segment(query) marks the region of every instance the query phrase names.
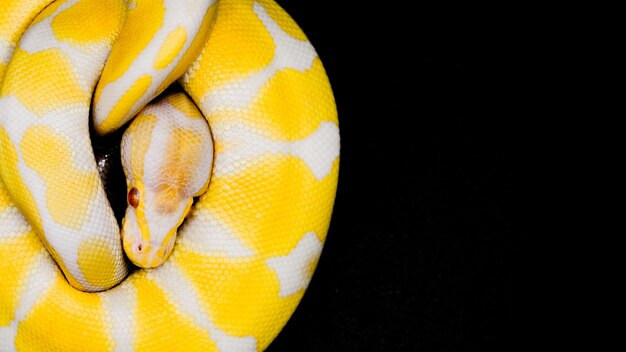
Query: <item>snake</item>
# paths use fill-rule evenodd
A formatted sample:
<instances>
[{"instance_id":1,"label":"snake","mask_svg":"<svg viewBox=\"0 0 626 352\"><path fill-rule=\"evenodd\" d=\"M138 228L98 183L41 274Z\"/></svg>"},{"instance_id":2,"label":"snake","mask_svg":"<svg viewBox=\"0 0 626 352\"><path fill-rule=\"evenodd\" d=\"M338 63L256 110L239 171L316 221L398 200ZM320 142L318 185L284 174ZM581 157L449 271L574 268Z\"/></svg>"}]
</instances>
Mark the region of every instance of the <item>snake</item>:
<instances>
[{"instance_id":1,"label":"snake","mask_svg":"<svg viewBox=\"0 0 626 352\"><path fill-rule=\"evenodd\" d=\"M277 337L301 301L317 266L330 225L338 181L340 145L338 114L330 82L317 52L295 21L274 0L2 0L0 11L0 351L263 351ZM92 140L122 132L120 151L126 185L127 206L122 220L115 217L99 174Z\"/></svg>"}]
</instances>

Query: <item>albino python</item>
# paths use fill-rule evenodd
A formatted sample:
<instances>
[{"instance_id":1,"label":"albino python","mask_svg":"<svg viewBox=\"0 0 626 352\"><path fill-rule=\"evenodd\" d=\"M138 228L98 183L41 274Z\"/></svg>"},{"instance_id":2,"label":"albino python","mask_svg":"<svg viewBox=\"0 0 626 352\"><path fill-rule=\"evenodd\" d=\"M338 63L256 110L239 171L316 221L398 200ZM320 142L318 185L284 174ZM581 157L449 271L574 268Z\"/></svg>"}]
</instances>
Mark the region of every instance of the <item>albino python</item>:
<instances>
[{"instance_id":1,"label":"albino python","mask_svg":"<svg viewBox=\"0 0 626 352\"><path fill-rule=\"evenodd\" d=\"M298 25L272 0L0 0L0 351L262 351L272 342L298 305L311 278L326 238L336 190L339 162L339 131L334 98L321 61ZM121 227L109 204L98 171L91 141L93 133L104 135L126 127L121 149L129 202Z\"/></svg>"}]
</instances>

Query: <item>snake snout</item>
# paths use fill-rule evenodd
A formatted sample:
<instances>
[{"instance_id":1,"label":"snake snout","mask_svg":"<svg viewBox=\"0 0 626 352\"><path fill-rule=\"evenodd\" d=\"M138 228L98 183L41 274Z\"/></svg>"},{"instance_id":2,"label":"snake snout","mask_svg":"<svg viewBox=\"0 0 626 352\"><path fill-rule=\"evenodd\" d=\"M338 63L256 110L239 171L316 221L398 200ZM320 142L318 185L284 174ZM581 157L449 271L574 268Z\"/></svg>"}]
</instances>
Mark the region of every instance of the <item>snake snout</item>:
<instances>
[{"instance_id":1,"label":"snake snout","mask_svg":"<svg viewBox=\"0 0 626 352\"><path fill-rule=\"evenodd\" d=\"M146 241L142 239L137 239L139 240L130 241L124 244L126 254L133 263L138 266L144 268L152 268L157 267L164 263L172 252L174 241L169 241L165 244L157 244L150 241Z\"/></svg>"}]
</instances>

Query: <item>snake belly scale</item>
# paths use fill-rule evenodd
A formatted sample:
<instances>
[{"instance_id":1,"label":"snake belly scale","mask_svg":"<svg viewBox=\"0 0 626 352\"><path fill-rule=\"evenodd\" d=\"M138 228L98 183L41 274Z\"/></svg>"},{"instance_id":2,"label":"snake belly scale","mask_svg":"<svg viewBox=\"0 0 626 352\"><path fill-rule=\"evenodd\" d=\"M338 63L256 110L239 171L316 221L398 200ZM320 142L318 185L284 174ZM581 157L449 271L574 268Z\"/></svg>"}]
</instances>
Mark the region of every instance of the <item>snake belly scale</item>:
<instances>
[{"instance_id":1,"label":"snake belly scale","mask_svg":"<svg viewBox=\"0 0 626 352\"><path fill-rule=\"evenodd\" d=\"M319 57L298 25L272 0L0 0L0 351L262 351L272 342L296 308L315 270L327 233L336 191L339 166L339 127L332 90ZM90 126L100 134L112 133L134 118L123 140L122 151L130 202L121 230L111 210L97 172L90 139ZM163 223L171 223L175 230L159 231ZM129 260L147 269L129 270ZM157 140L167 134L178 141Z\"/></svg>"}]
</instances>

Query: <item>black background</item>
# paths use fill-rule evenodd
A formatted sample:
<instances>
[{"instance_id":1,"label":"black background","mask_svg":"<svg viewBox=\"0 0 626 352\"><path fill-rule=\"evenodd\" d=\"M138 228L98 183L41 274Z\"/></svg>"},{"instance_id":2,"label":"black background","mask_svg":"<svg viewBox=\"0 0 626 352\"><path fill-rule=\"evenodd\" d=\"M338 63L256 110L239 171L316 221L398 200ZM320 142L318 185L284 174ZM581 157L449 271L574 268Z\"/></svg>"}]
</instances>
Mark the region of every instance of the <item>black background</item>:
<instances>
[{"instance_id":1,"label":"black background","mask_svg":"<svg viewBox=\"0 0 626 352\"><path fill-rule=\"evenodd\" d=\"M514 15L515 9L412 6L393 5L405 2L357 2L278 0L306 32L325 65L337 100L342 142L339 188L329 234L317 271L297 311L267 351L444 351L497 349L511 350L533 345L535 330L528 322L531 314L526 269L523 265L526 240L515 217L516 205L524 195L515 180L525 165L518 152L523 116L518 84L528 72L524 67L524 29L530 24Z\"/></svg>"}]
</instances>

